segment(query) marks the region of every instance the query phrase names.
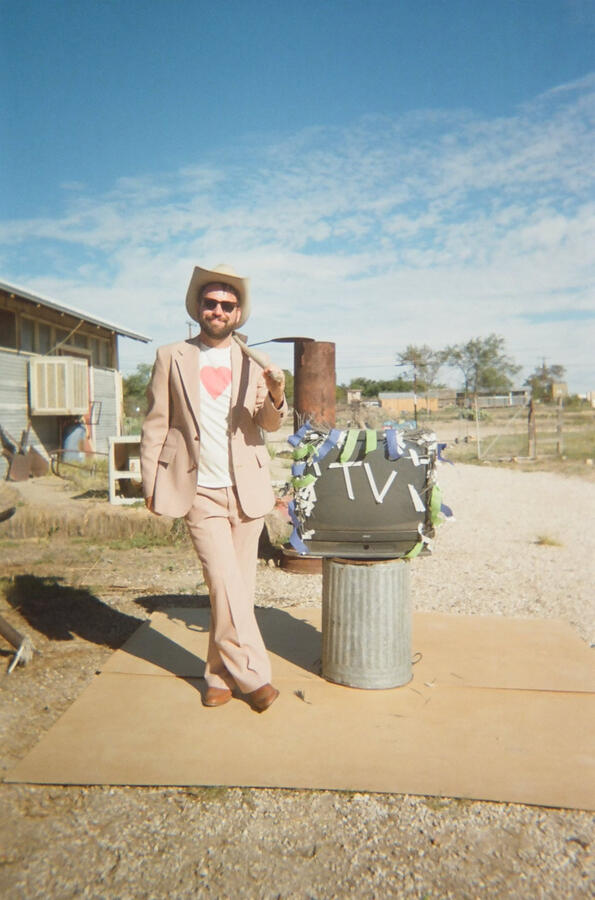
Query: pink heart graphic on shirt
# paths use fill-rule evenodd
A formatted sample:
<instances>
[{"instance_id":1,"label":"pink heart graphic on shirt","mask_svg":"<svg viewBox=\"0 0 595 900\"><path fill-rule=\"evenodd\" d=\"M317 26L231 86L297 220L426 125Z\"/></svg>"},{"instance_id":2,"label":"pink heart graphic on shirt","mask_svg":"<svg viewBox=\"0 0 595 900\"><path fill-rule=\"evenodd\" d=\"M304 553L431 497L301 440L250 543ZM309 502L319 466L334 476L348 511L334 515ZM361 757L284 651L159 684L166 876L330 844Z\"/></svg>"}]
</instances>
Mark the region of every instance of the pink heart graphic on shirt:
<instances>
[{"instance_id":1,"label":"pink heart graphic on shirt","mask_svg":"<svg viewBox=\"0 0 595 900\"><path fill-rule=\"evenodd\" d=\"M221 367L217 368L209 366L204 366L200 371L200 375L201 381L204 386L213 399L217 399L225 390L231 381L231 369L227 367Z\"/></svg>"}]
</instances>

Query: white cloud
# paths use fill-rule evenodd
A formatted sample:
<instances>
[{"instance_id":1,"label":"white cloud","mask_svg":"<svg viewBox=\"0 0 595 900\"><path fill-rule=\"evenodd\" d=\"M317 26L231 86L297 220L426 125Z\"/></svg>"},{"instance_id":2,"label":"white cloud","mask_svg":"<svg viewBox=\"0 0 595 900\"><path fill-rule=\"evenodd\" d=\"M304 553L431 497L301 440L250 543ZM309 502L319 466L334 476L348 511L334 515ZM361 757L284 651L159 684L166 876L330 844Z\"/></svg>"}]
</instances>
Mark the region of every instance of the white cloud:
<instances>
[{"instance_id":1,"label":"white cloud","mask_svg":"<svg viewBox=\"0 0 595 900\"><path fill-rule=\"evenodd\" d=\"M154 336L159 344L187 334L184 294L193 265L229 261L252 278L254 301L249 333L254 341L287 333L336 341L340 381L360 373L390 378L396 353L408 343L426 343L437 347L494 331L505 336L509 350L529 371L543 355L568 367L568 379L575 389L595 388L595 368L592 364L593 320L571 321L577 311L594 310L595 199L593 185L595 75L545 94L508 117L488 120L464 112L424 111L395 120L369 116L349 129L312 128L266 146L245 144L193 162L176 172L119 179L105 196L93 196L80 185L66 185L65 209L54 216L0 224L3 276ZM122 354L125 368L151 356L152 351L127 343ZM532 313L566 313L569 321L532 324ZM276 347L283 364L291 365L289 348ZM46 264L40 275L40 255Z\"/></svg>"}]
</instances>

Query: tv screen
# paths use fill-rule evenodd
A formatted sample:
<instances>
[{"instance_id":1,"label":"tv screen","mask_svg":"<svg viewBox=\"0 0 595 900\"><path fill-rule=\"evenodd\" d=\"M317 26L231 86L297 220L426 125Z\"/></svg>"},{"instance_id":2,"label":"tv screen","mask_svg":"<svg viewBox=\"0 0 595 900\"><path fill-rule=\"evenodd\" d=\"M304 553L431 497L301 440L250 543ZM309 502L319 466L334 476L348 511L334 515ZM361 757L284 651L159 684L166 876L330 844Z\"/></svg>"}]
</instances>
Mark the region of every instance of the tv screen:
<instances>
[{"instance_id":1,"label":"tv screen","mask_svg":"<svg viewBox=\"0 0 595 900\"><path fill-rule=\"evenodd\" d=\"M305 426L290 440L294 447L293 483L294 497L291 512L295 528L292 544L299 552L332 557L385 559L416 555L424 549L434 532L433 521L436 502L432 503L437 445L435 435L423 431L406 432L390 429L382 431L358 430L323 432Z\"/></svg>"}]
</instances>

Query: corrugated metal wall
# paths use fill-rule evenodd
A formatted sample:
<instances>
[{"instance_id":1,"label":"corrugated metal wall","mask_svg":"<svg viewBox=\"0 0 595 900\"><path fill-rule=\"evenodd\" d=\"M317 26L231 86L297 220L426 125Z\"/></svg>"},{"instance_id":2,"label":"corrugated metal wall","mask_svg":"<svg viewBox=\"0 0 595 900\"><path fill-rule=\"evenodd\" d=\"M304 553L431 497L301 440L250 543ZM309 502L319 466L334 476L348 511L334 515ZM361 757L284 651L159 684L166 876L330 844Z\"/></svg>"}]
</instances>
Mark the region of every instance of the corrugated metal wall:
<instances>
[{"instance_id":1,"label":"corrugated metal wall","mask_svg":"<svg viewBox=\"0 0 595 900\"><path fill-rule=\"evenodd\" d=\"M0 350L0 424L17 445L28 423L28 356L7 352ZM91 399L102 403L98 424L94 428L94 443L96 451L107 453L109 436L119 436L121 393L119 373L111 369L93 368L91 372ZM32 445L47 453L60 447L60 416L34 416L31 421L32 427L30 438ZM4 457L0 455L0 478L6 478L7 463Z\"/></svg>"},{"instance_id":2,"label":"corrugated metal wall","mask_svg":"<svg viewBox=\"0 0 595 900\"><path fill-rule=\"evenodd\" d=\"M119 410L119 374L112 369L93 368L91 381L92 401L101 401L101 410L98 424L94 428L94 448L99 452L108 452L108 438L119 435L119 423L120 419Z\"/></svg>"},{"instance_id":3,"label":"corrugated metal wall","mask_svg":"<svg viewBox=\"0 0 595 900\"><path fill-rule=\"evenodd\" d=\"M0 350L0 424L5 432L18 444L28 424L28 361L29 357ZM41 450L49 451L58 447L59 437L58 421L56 417L40 416L32 419L32 430L30 436L30 443ZM6 478L7 463L3 455L0 459L0 478Z\"/></svg>"}]
</instances>

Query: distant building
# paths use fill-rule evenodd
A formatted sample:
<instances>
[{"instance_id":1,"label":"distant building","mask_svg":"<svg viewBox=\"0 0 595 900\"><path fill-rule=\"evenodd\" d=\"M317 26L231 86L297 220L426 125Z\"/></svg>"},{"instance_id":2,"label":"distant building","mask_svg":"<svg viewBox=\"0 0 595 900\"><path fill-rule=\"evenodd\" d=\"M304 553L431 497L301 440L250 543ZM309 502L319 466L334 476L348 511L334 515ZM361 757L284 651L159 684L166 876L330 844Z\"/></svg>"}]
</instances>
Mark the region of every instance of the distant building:
<instances>
[{"instance_id":1,"label":"distant building","mask_svg":"<svg viewBox=\"0 0 595 900\"><path fill-rule=\"evenodd\" d=\"M437 389L429 392L431 396L435 396L438 401L438 407L441 409L451 406L456 406L457 392L454 388L444 388L442 389Z\"/></svg>"},{"instance_id":2,"label":"distant building","mask_svg":"<svg viewBox=\"0 0 595 900\"><path fill-rule=\"evenodd\" d=\"M551 398L554 402L561 398L563 399L568 397L568 387L567 383L561 382L551 382Z\"/></svg>"},{"instance_id":3,"label":"distant building","mask_svg":"<svg viewBox=\"0 0 595 900\"><path fill-rule=\"evenodd\" d=\"M349 404L361 401L361 389L355 389L347 388L347 401Z\"/></svg>"},{"instance_id":4,"label":"distant building","mask_svg":"<svg viewBox=\"0 0 595 900\"><path fill-rule=\"evenodd\" d=\"M0 281L0 427L17 445L24 431L30 426L30 444L45 455L62 447L63 431L77 416L84 419L92 448L107 453L109 437L122 434L122 386L118 360L118 337L122 336L147 343L151 338L100 319L64 304ZM0 476L6 475L6 460L0 456Z\"/></svg>"},{"instance_id":5,"label":"distant building","mask_svg":"<svg viewBox=\"0 0 595 900\"><path fill-rule=\"evenodd\" d=\"M416 411L435 412L439 408L437 395L427 394L416 395L412 392L380 392L378 396L381 408L396 417L409 416Z\"/></svg>"},{"instance_id":6,"label":"distant building","mask_svg":"<svg viewBox=\"0 0 595 900\"><path fill-rule=\"evenodd\" d=\"M478 392L477 399L478 408L523 406L528 405L530 397L530 389L522 387L520 388L515 388L505 393L499 394L492 394L485 392ZM462 391L458 391L456 395L456 402L457 406L464 407L474 406L475 402L475 395L467 394Z\"/></svg>"}]
</instances>

